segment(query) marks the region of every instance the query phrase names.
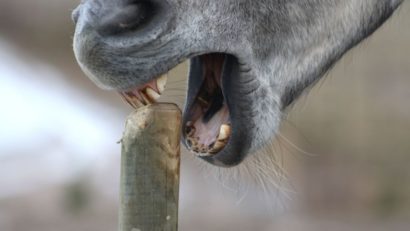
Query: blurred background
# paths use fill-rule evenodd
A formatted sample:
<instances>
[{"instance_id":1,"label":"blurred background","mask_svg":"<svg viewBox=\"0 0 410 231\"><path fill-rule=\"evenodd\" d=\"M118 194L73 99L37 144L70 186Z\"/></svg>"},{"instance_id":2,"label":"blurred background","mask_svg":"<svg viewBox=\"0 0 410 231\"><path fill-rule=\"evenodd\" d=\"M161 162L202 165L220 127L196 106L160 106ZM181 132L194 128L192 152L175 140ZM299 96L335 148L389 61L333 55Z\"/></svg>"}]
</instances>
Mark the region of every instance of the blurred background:
<instances>
[{"instance_id":1,"label":"blurred background","mask_svg":"<svg viewBox=\"0 0 410 231\"><path fill-rule=\"evenodd\" d=\"M369 39L347 54L334 69L291 109L276 141L267 150L277 162L276 171L266 171L270 178L254 171L251 163L248 168L223 170L211 168L183 151L181 189L180 230L259 230L263 231L348 230L410 230L410 4L406 1L397 14ZM87 79L76 64L71 46L74 27L69 14L80 0L0 0L0 231L97 230L117 230L120 147L116 142L121 138L124 121L131 110L115 93L100 90ZM185 92L186 63L170 72L171 78L164 100L175 102L182 106Z\"/></svg>"}]
</instances>

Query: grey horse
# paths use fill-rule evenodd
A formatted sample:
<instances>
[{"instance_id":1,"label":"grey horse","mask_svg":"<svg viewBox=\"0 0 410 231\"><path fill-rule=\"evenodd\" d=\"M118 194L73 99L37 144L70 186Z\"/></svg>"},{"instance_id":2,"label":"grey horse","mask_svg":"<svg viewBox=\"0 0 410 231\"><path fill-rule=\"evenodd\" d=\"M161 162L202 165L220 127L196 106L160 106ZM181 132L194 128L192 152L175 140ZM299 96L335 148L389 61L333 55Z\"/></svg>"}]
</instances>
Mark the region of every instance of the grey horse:
<instances>
[{"instance_id":1,"label":"grey horse","mask_svg":"<svg viewBox=\"0 0 410 231\"><path fill-rule=\"evenodd\" d=\"M249 154L259 149L276 134L284 112L303 91L320 79L343 54L370 35L386 21L404 0L84 0L73 12L76 29L74 40L74 48L77 60L86 74L101 88L118 91L135 108L155 101L163 91L166 79L160 76L185 60L190 60L187 96L182 130L184 145L199 157L215 165L227 167L237 165Z\"/></svg>"}]
</instances>

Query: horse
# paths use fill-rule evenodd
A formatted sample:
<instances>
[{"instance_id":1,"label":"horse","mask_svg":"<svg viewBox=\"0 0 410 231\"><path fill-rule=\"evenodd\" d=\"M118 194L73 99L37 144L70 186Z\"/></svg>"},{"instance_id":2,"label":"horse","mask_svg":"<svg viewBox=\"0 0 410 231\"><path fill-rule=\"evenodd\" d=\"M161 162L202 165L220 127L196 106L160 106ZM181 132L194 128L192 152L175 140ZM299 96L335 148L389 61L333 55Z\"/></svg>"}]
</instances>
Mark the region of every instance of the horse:
<instances>
[{"instance_id":1,"label":"horse","mask_svg":"<svg viewBox=\"0 0 410 231\"><path fill-rule=\"evenodd\" d=\"M236 166L252 153L261 148L276 135L285 111L299 96L313 85L347 52L369 36L391 17L404 0L207 0L84 0L73 12L73 19L76 24L74 39L74 52L79 64L90 79L103 89L118 91L132 106L137 107L155 102L163 92L166 79L163 74L186 60L190 60L187 97L183 115L182 140L186 147L197 156L212 164L223 167Z\"/></svg>"}]
</instances>

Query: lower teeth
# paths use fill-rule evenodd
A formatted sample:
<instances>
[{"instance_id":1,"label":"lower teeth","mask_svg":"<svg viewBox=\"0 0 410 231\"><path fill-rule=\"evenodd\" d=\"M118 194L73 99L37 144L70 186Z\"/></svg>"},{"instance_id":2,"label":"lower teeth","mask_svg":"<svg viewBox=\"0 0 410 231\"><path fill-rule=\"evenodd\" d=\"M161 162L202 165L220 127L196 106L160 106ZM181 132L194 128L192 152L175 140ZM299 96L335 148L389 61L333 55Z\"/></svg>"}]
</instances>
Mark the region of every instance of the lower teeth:
<instances>
[{"instance_id":1,"label":"lower teeth","mask_svg":"<svg viewBox=\"0 0 410 231\"><path fill-rule=\"evenodd\" d=\"M187 137L188 145L191 150L197 153L211 154L211 155L215 154L219 152L227 145L229 138L231 135L231 126L227 124L222 124L220 128L220 130L215 142L207 147L207 146L204 145L199 143L199 138L197 137L193 137L193 136L195 132L195 127L194 127L192 122L190 121L186 124L187 128L186 133Z\"/></svg>"}]
</instances>

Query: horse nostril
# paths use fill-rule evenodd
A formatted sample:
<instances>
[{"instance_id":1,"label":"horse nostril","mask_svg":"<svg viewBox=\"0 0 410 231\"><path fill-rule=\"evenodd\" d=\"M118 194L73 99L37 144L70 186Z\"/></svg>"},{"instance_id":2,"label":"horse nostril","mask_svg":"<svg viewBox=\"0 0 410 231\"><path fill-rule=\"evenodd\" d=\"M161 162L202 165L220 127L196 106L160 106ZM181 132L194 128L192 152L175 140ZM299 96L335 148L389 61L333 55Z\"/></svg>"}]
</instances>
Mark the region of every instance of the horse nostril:
<instances>
[{"instance_id":1,"label":"horse nostril","mask_svg":"<svg viewBox=\"0 0 410 231\"><path fill-rule=\"evenodd\" d=\"M106 10L101 16L96 24L96 29L99 34L103 36L115 35L124 33L136 30L146 22L153 13L153 6L147 1L133 1L125 5L121 4L112 8Z\"/></svg>"}]
</instances>

